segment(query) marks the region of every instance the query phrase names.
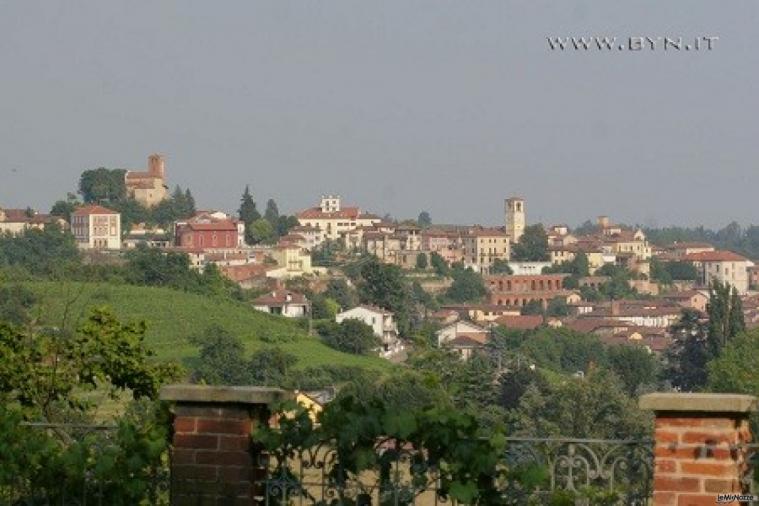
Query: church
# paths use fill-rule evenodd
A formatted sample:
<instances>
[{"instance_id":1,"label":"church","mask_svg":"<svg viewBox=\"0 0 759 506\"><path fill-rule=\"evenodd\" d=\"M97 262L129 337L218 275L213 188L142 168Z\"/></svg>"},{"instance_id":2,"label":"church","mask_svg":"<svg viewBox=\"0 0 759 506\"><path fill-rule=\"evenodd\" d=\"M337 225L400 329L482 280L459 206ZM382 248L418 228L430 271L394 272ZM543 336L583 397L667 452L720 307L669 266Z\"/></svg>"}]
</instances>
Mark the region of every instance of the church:
<instances>
[{"instance_id":1,"label":"church","mask_svg":"<svg viewBox=\"0 0 759 506\"><path fill-rule=\"evenodd\" d=\"M155 206L168 197L168 187L165 180L165 166L164 157L159 154L153 154L148 157L148 171L127 171L125 175L125 184L128 197L135 200L144 206L149 208Z\"/></svg>"}]
</instances>

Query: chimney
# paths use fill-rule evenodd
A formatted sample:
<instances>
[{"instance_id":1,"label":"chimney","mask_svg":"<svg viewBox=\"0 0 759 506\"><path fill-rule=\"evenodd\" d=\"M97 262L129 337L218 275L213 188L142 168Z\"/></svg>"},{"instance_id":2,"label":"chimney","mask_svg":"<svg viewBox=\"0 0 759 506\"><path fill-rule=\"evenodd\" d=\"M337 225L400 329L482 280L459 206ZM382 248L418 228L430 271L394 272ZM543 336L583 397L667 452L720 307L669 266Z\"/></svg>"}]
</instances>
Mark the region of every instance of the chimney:
<instances>
[{"instance_id":1,"label":"chimney","mask_svg":"<svg viewBox=\"0 0 759 506\"><path fill-rule=\"evenodd\" d=\"M148 172L152 175L157 177L164 178L165 176L165 168L164 159L162 155L158 154L151 154L148 159Z\"/></svg>"},{"instance_id":2,"label":"chimney","mask_svg":"<svg viewBox=\"0 0 759 506\"><path fill-rule=\"evenodd\" d=\"M286 302L290 302L292 301L292 297L291 293L288 292L286 295Z\"/></svg>"},{"instance_id":3,"label":"chimney","mask_svg":"<svg viewBox=\"0 0 759 506\"><path fill-rule=\"evenodd\" d=\"M611 303L611 316L618 316L620 311L620 302L617 300L612 300Z\"/></svg>"}]
</instances>

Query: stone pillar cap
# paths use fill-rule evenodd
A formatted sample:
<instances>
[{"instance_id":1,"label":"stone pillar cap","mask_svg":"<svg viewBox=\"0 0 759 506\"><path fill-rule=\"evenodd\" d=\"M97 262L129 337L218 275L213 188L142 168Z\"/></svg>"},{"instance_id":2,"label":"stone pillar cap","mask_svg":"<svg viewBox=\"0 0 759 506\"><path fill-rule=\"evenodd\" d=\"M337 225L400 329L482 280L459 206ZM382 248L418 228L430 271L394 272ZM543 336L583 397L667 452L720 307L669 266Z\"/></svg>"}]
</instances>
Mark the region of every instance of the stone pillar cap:
<instances>
[{"instance_id":1,"label":"stone pillar cap","mask_svg":"<svg viewBox=\"0 0 759 506\"><path fill-rule=\"evenodd\" d=\"M755 396L738 394L704 393L652 393L641 396L639 400L639 409L661 412L667 411L676 412L704 412L727 413L747 413L756 411L758 401Z\"/></svg>"},{"instance_id":2,"label":"stone pillar cap","mask_svg":"<svg viewBox=\"0 0 759 506\"><path fill-rule=\"evenodd\" d=\"M226 403L249 404L270 404L275 402L292 398L292 394L278 388L250 386L220 386L185 384L176 384L163 386L160 391L160 399L164 401L200 403Z\"/></svg>"}]
</instances>

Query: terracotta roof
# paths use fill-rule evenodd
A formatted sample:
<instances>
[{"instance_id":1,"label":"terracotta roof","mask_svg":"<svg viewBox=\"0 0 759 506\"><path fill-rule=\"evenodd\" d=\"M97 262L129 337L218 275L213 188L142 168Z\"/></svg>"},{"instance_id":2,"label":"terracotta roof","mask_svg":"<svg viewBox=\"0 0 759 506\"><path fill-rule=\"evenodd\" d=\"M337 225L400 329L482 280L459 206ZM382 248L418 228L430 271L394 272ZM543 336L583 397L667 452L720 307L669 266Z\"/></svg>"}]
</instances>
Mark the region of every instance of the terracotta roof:
<instances>
[{"instance_id":1,"label":"terracotta roof","mask_svg":"<svg viewBox=\"0 0 759 506\"><path fill-rule=\"evenodd\" d=\"M264 278L267 271L272 269L272 266L257 264L246 264L248 265L230 266L221 266L220 269L223 275L229 279L236 282L246 281L255 278Z\"/></svg>"},{"instance_id":2,"label":"terracotta roof","mask_svg":"<svg viewBox=\"0 0 759 506\"><path fill-rule=\"evenodd\" d=\"M145 171L126 171L126 180L135 179L163 179L160 177Z\"/></svg>"},{"instance_id":3,"label":"terracotta roof","mask_svg":"<svg viewBox=\"0 0 759 506\"><path fill-rule=\"evenodd\" d=\"M748 259L734 252L725 250L718 250L716 251L707 251L688 254L683 257L684 260L696 262L737 262L748 261Z\"/></svg>"},{"instance_id":4,"label":"terracotta roof","mask_svg":"<svg viewBox=\"0 0 759 506\"><path fill-rule=\"evenodd\" d=\"M484 346L484 342L476 338L469 334L460 334L453 339L445 343L445 346L456 348L480 348Z\"/></svg>"},{"instance_id":5,"label":"terracotta roof","mask_svg":"<svg viewBox=\"0 0 759 506\"><path fill-rule=\"evenodd\" d=\"M620 327L629 328L633 326L632 324L617 320L605 318L589 317L591 318L581 318L565 321L564 326L574 331L584 333L591 333L600 328L615 328Z\"/></svg>"},{"instance_id":6,"label":"terracotta roof","mask_svg":"<svg viewBox=\"0 0 759 506\"><path fill-rule=\"evenodd\" d=\"M543 317L540 315L505 315L496 319L495 322L505 327L524 330L531 330L540 327L543 323Z\"/></svg>"},{"instance_id":7,"label":"terracotta roof","mask_svg":"<svg viewBox=\"0 0 759 506\"><path fill-rule=\"evenodd\" d=\"M97 205L88 205L77 208L72 214L73 216L96 215L115 215L119 213L110 209Z\"/></svg>"},{"instance_id":8,"label":"terracotta roof","mask_svg":"<svg viewBox=\"0 0 759 506\"><path fill-rule=\"evenodd\" d=\"M306 304L307 302L305 295L295 292L287 290L274 290L255 299L253 303L257 305L279 306L290 303L293 304ZM290 300L287 299L289 295Z\"/></svg>"},{"instance_id":9,"label":"terracotta roof","mask_svg":"<svg viewBox=\"0 0 759 506\"><path fill-rule=\"evenodd\" d=\"M184 226L192 230L199 231L237 231L237 226L235 222L229 221L217 221L219 222L207 223L194 223L190 222L185 225Z\"/></svg>"},{"instance_id":10,"label":"terracotta roof","mask_svg":"<svg viewBox=\"0 0 759 506\"><path fill-rule=\"evenodd\" d=\"M340 211L328 212L323 212L320 207L313 207L297 213L296 217L300 219L358 219L361 213L359 207L342 207Z\"/></svg>"},{"instance_id":11,"label":"terracotta roof","mask_svg":"<svg viewBox=\"0 0 759 506\"><path fill-rule=\"evenodd\" d=\"M713 245L709 243L705 242L675 242L664 247L667 249L689 249L710 248L715 249Z\"/></svg>"},{"instance_id":12,"label":"terracotta roof","mask_svg":"<svg viewBox=\"0 0 759 506\"><path fill-rule=\"evenodd\" d=\"M507 237L506 232L500 229L490 228L492 229L470 229L467 236L480 237Z\"/></svg>"}]
</instances>

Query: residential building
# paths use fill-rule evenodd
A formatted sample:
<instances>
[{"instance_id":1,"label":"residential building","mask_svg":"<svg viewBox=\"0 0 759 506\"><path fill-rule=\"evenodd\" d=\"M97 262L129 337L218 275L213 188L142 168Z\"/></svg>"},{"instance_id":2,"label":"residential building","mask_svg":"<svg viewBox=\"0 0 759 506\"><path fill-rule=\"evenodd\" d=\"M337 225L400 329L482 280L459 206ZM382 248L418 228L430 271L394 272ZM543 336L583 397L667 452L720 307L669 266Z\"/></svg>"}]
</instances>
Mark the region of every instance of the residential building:
<instances>
[{"instance_id":1,"label":"residential building","mask_svg":"<svg viewBox=\"0 0 759 506\"><path fill-rule=\"evenodd\" d=\"M729 284L737 290L739 294L745 294L749 289L749 269L755 265L752 261L734 252L722 250L706 251L688 254L682 257L683 261L690 262L697 268L699 275L696 283L703 287L709 287L713 280Z\"/></svg>"},{"instance_id":2,"label":"residential building","mask_svg":"<svg viewBox=\"0 0 759 506\"><path fill-rule=\"evenodd\" d=\"M168 188L165 177L165 164L164 157L159 154L153 154L148 157L148 164L147 171L136 171L128 170L125 174L125 181L127 196L137 201L146 207L154 207L168 197Z\"/></svg>"},{"instance_id":3,"label":"residential building","mask_svg":"<svg viewBox=\"0 0 759 506\"><path fill-rule=\"evenodd\" d=\"M98 205L86 205L75 210L71 216L71 231L75 238L79 248L90 250L119 250L121 246L121 228L120 213Z\"/></svg>"},{"instance_id":4,"label":"residential building","mask_svg":"<svg viewBox=\"0 0 759 506\"><path fill-rule=\"evenodd\" d=\"M688 255L696 253L711 252L715 251L717 249L712 245L705 242L674 242L663 249L668 258L672 260L679 260Z\"/></svg>"},{"instance_id":5,"label":"residential building","mask_svg":"<svg viewBox=\"0 0 759 506\"><path fill-rule=\"evenodd\" d=\"M442 309L455 311L463 318L467 318L472 321L483 324L487 322L491 322L502 316L509 315L519 315L521 307L490 304L461 304L459 305L443 305Z\"/></svg>"},{"instance_id":6,"label":"residential building","mask_svg":"<svg viewBox=\"0 0 759 506\"><path fill-rule=\"evenodd\" d=\"M311 256L308 250L297 245L285 242L280 242L268 251L269 256L276 262L278 269L267 272L267 276L282 279L289 279L314 274L314 269L311 263Z\"/></svg>"},{"instance_id":7,"label":"residential building","mask_svg":"<svg viewBox=\"0 0 759 506\"><path fill-rule=\"evenodd\" d=\"M257 310L277 315L293 318L304 317L308 315L310 305L305 295L285 289L280 289L269 292L253 300L253 307Z\"/></svg>"},{"instance_id":8,"label":"residential building","mask_svg":"<svg viewBox=\"0 0 759 506\"><path fill-rule=\"evenodd\" d=\"M339 323L349 319L356 319L372 327L374 335L381 339L382 346L382 352L383 356L389 356L402 350L402 346L399 339L397 326L392 312L375 306L365 305L360 305L345 311L341 312L336 315L336 321Z\"/></svg>"},{"instance_id":9,"label":"residential building","mask_svg":"<svg viewBox=\"0 0 759 506\"><path fill-rule=\"evenodd\" d=\"M442 346L452 341L457 337L466 336L478 342L483 343L489 339L490 331L486 328L466 320L459 320L444 326L436 332L438 346Z\"/></svg>"},{"instance_id":10,"label":"residential building","mask_svg":"<svg viewBox=\"0 0 759 506\"><path fill-rule=\"evenodd\" d=\"M344 242L347 233L359 227L368 227L381 223L381 218L375 215L363 212L357 207L347 207L342 205L340 196L322 196L320 205L300 212L296 216L301 226L319 228L323 233L322 240L340 240Z\"/></svg>"},{"instance_id":11,"label":"residential building","mask_svg":"<svg viewBox=\"0 0 759 506\"><path fill-rule=\"evenodd\" d=\"M464 253L464 262L465 266L470 267L475 271L484 274L488 274L495 260L501 260L508 261L510 257L510 240L506 233L499 229L476 227L469 230L468 234L462 236L462 242Z\"/></svg>"},{"instance_id":12,"label":"residential building","mask_svg":"<svg viewBox=\"0 0 759 506\"><path fill-rule=\"evenodd\" d=\"M29 229L44 229L47 225L55 223L62 227L66 225L65 221L59 217L46 214L42 214L30 209L6 209L0 208L0 235L5 234L18 235Z\"/></svg>"},{"instance_id":13,"label":"residential building","mask_svg":"<svg viewBox=\"0 0 759 506\"><path fill-rule=\"evenodd\" d=\"M237 220L232 219L223 213L204 212L197 213L189 219L176 222L174 226L175 245L182 248L207 250L236 249L245 247L244 238L244 224Z\"/></svg>"},{"instance_id":14,"label":"residential building","mask_svg":"<svg viewBox=\"0 0 759 506\"><path fill-rule=\"evenodd\" d=\"M694 290L687 290L665 294L661 297L667 301L677 304L685 308L694 309L706 314L709 297L704 291Z\"/></svg>"}]
</instances>

